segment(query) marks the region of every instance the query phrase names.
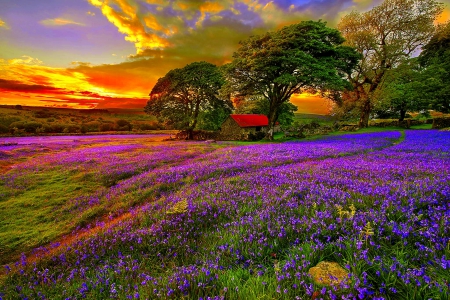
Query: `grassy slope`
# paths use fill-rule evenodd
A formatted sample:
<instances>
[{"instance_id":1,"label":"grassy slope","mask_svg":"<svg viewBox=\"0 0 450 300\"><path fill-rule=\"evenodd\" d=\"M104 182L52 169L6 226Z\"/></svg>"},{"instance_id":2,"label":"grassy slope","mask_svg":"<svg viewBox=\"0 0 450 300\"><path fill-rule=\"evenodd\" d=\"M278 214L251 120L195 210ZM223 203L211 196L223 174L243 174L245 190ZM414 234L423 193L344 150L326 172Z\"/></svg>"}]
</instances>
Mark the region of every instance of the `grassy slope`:
<instances>
[{"instance_id":1,"label":"grassy slope","mask_svg":"<svg viewBox=\"0 0 450 300\"><path fill-rule=\"evenodd\" d=\"M111 185L118 181L146 171L152 168L166 167L179 161L217 149L217 145L202 144L195 147L179 147L183 153L179 158L163 160L157 164L133 171L129 174L103 175L109 168L108 164L95 158L85 164L77 165L53 165L45 163L46 158L59 153L67 153L79 151L89 148L102 147L104 142L94 142L76 144L71 147L64 146L50 153L42 152L38 150L27 150L32 154L9 159L0 178L4 181L0 186L0 265L18 259L21 253L28 252L37 247L45 245L73 231L77 228L95 224L95 221L103 220L108 216L120 214L124 210L148 200L147 195L158 190L157 184L145 194L139 195L128 195L116 203L104 200L87 208L81 208L89 195L102 195L107 193ZM113 155L117 159L124 159L124 164L127 165L127 159L139 159L140 155L151 154L154 148L161 144L150 139L139 142L144 149ZM15 170L15 163L21 166L38 162L37 167L25 167L25 171ZM12 154L21 150L20 148L9 152ZM8 181L13 178L13 187ZM120 145L125 141L114 142ZM25 145L23 149L29 149ZM168 142L163 145L172 144Z\"/></svg>"}]
</instances>

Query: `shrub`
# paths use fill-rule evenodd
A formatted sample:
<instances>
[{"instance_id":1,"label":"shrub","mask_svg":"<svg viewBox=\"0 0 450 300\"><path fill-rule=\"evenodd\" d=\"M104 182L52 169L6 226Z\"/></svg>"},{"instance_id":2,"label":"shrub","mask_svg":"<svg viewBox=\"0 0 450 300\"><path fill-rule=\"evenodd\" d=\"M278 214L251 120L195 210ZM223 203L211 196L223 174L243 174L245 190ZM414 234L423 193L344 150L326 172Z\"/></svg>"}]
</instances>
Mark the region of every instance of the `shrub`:
<instances>
[{"instance_id":1,"label":"shrub","mask_svg":"<svg viewBox=\"0 0 450 300\"><path fill-rule=\"evenodd\" d=\"M36 133L36 129L42 127L42 124L38 122L28 122L24 124L24 128L27 133Z\"/></svg>"},{"instance_id":2,"label":"shrub","mask_svg":"<svg viewBox=\"0 0 450 300\"><path fill-rule=\"evenodd\" d=\"M53 116L54 114L47 110L42 110L40 111L35 111L34 113L34 117L39 118L49 118Z\"/></svg>"},{"instance_id":3,"label":"shrub","mask_svg":"<svg viewBox=\"0 0 450 300\"><path fill-rule=\"evenodd\" d=\"M75 133L80 132L81 129L79 125L70 124L66 126L65 131L66 129L68 133Z\"/></svg>"},{"instance_id":4,"label":"shrub","mask_svg":"<svg viewBox=\"0 0 450 300\"><path fill-rule=\"evenodd\" d=\"M104 132L105 131L112 131L116 128L114 128L114 124L112 123L102 123L100 127L100 131Z\"/></svg>"},{"instance_id":5,"label":"shrub","mask_svg":"<svg viewBox=\"0 0 450 300\"><path fill-rule=\"evenodd\" d=\"M85 128L86 132L96 132L100 131L100 129L101 123L97 121L90 121L92 122L88 122L83 125Z\"/></svg>"},{"instance_id":6,"label":"shrub","mask_svg":"<svg viewBox=\"0 0 450 300\"><path fill-rule=\"evenodd\" d=\"M18 117L12 116L1 116L0 119L0 124L6 127L8 127L14 122L16 122L22 120Z\"/></svg>"},{"instance_id":7,"label":"shrub","mask_svg":"<svg viewBox=\"0 0 450 300\"><path fill-rule=\"evenodd\" d=\"M63 133L65 126L61 124L57 123L49 125L44 125L44 129L46 133Z\"/></svg>"},{"instance_id":8,"label":"shrub","mask_svg":"<svg viewBox=\"0 0 450 300\"><path fill-rule=\"evenodd\" d=\"M1 124L0 125L0 134L7 133L9 133L9 128Z\"/></svg>"},{"instance_id":9,"label":"shrub","mask_svg":"<svg viewBox=\"0 0 450 300\"><path fill-rule=\"evenodd\" d=\"M154 121L152 121L148 123L140 123L139 125L139 129L142 130L156 130L160 128L158 123Z\"/></svg>"},{"instance_id":10,"label":"shrub","mask_svg":"<svg viewBox=\"0 0 450 300\"><path fill-rule=\"evenodd\" d=\"M10 130L11 128L24 129L25 127L25 122L23 121L18 121L11 123L9 126Z\"/></svg>"},{"instance_id":11,"label":"shrub","mask_svg":"<svg viewBox=\"0 0 450 300\"><path fill-rule=\"evenodd\" d=\"M130 131L132 130L132 126L130 122L126 120L120 119L116 121L117 126L119 131Z\"/></svg>"}]
</instances>

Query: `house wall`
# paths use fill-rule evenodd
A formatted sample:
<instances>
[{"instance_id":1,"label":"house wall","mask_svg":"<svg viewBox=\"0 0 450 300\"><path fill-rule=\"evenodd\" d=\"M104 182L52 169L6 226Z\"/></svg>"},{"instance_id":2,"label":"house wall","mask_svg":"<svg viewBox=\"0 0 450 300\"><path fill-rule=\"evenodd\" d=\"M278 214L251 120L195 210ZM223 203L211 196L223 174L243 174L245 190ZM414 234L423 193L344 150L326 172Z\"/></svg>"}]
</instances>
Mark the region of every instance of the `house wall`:
<instances>
[{"instance_id":1,"label":"house wall","mask_svg":"<svg viewBox=\"0 0 450 300\"><path fill-rule=\"evenodd\" d=\"M243 138L242 134L241 129L237 123L230 117L229 117L222 123L219 138L221 140L240 140Z\"/></svg>"},{"instance_id":2,"label":"house wall","mask_svg":"<svg viewBox=\"0 0 450 300\"><path fill-rule=\"evenodd\" d=\"M220 134L218 139L223 140L248 140L248 135L251 134L255 134L256 132L256 127L249 127L241 128L233 118L229 117L224 121L224 122L221 127ZM266 132L267 128L262 126L261 131Z\"/></svg>"}]
</instances>

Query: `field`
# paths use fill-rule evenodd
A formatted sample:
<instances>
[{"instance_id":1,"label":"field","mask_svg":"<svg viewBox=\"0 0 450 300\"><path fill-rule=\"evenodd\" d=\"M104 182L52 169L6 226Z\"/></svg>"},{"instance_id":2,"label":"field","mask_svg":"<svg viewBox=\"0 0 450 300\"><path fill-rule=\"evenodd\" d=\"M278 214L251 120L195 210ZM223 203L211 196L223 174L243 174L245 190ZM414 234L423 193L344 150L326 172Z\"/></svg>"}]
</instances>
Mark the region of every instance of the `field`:
<instances>
[{"instance_id":1,"label":"field","mask_svg":"<svg viewBox=\"0 0 450 300\"><path fill-rule=\"evenodd\" d=\"M165 135L152 135L0 138L0 264L4 265L0 274L0 299L312 299L450 299L450 132L433 130L405 130L327 136L313 140L250 144L164 141ZM336 262L349 273L342 281L325 284L315 283L307 271L321 261Z\"/></svg>"}]
</instances>

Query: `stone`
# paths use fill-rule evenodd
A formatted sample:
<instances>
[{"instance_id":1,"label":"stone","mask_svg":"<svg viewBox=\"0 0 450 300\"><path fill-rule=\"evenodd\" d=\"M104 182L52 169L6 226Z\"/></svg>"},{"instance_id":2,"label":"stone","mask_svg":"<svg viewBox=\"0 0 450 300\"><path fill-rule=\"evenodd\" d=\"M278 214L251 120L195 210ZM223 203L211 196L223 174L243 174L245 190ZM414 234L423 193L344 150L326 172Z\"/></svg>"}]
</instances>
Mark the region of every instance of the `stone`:
<instances>
[{"instance_id":1,"label":"stone","mask_svg":"<svg viewBox=\"0 0 450 300\"><path fill-rule=\"evenodd\" d=\"M318 263L315 267L310 268L308 272L312 277L316 284L327 285L338 285L348 280L348 272L344 269L336 262L331 262L323 261Z\"/></svg>"},{"instance_id":2,"label":"stone","mask_svg":"<svg viewBox=\"0 0 450 300\"><path fill-rule=\"evenodd\" d=\"M433 129L440 129L450 127L450 118L448 117L438 117L433 119L432 128Z\"/></svg>"}]
</instances>

